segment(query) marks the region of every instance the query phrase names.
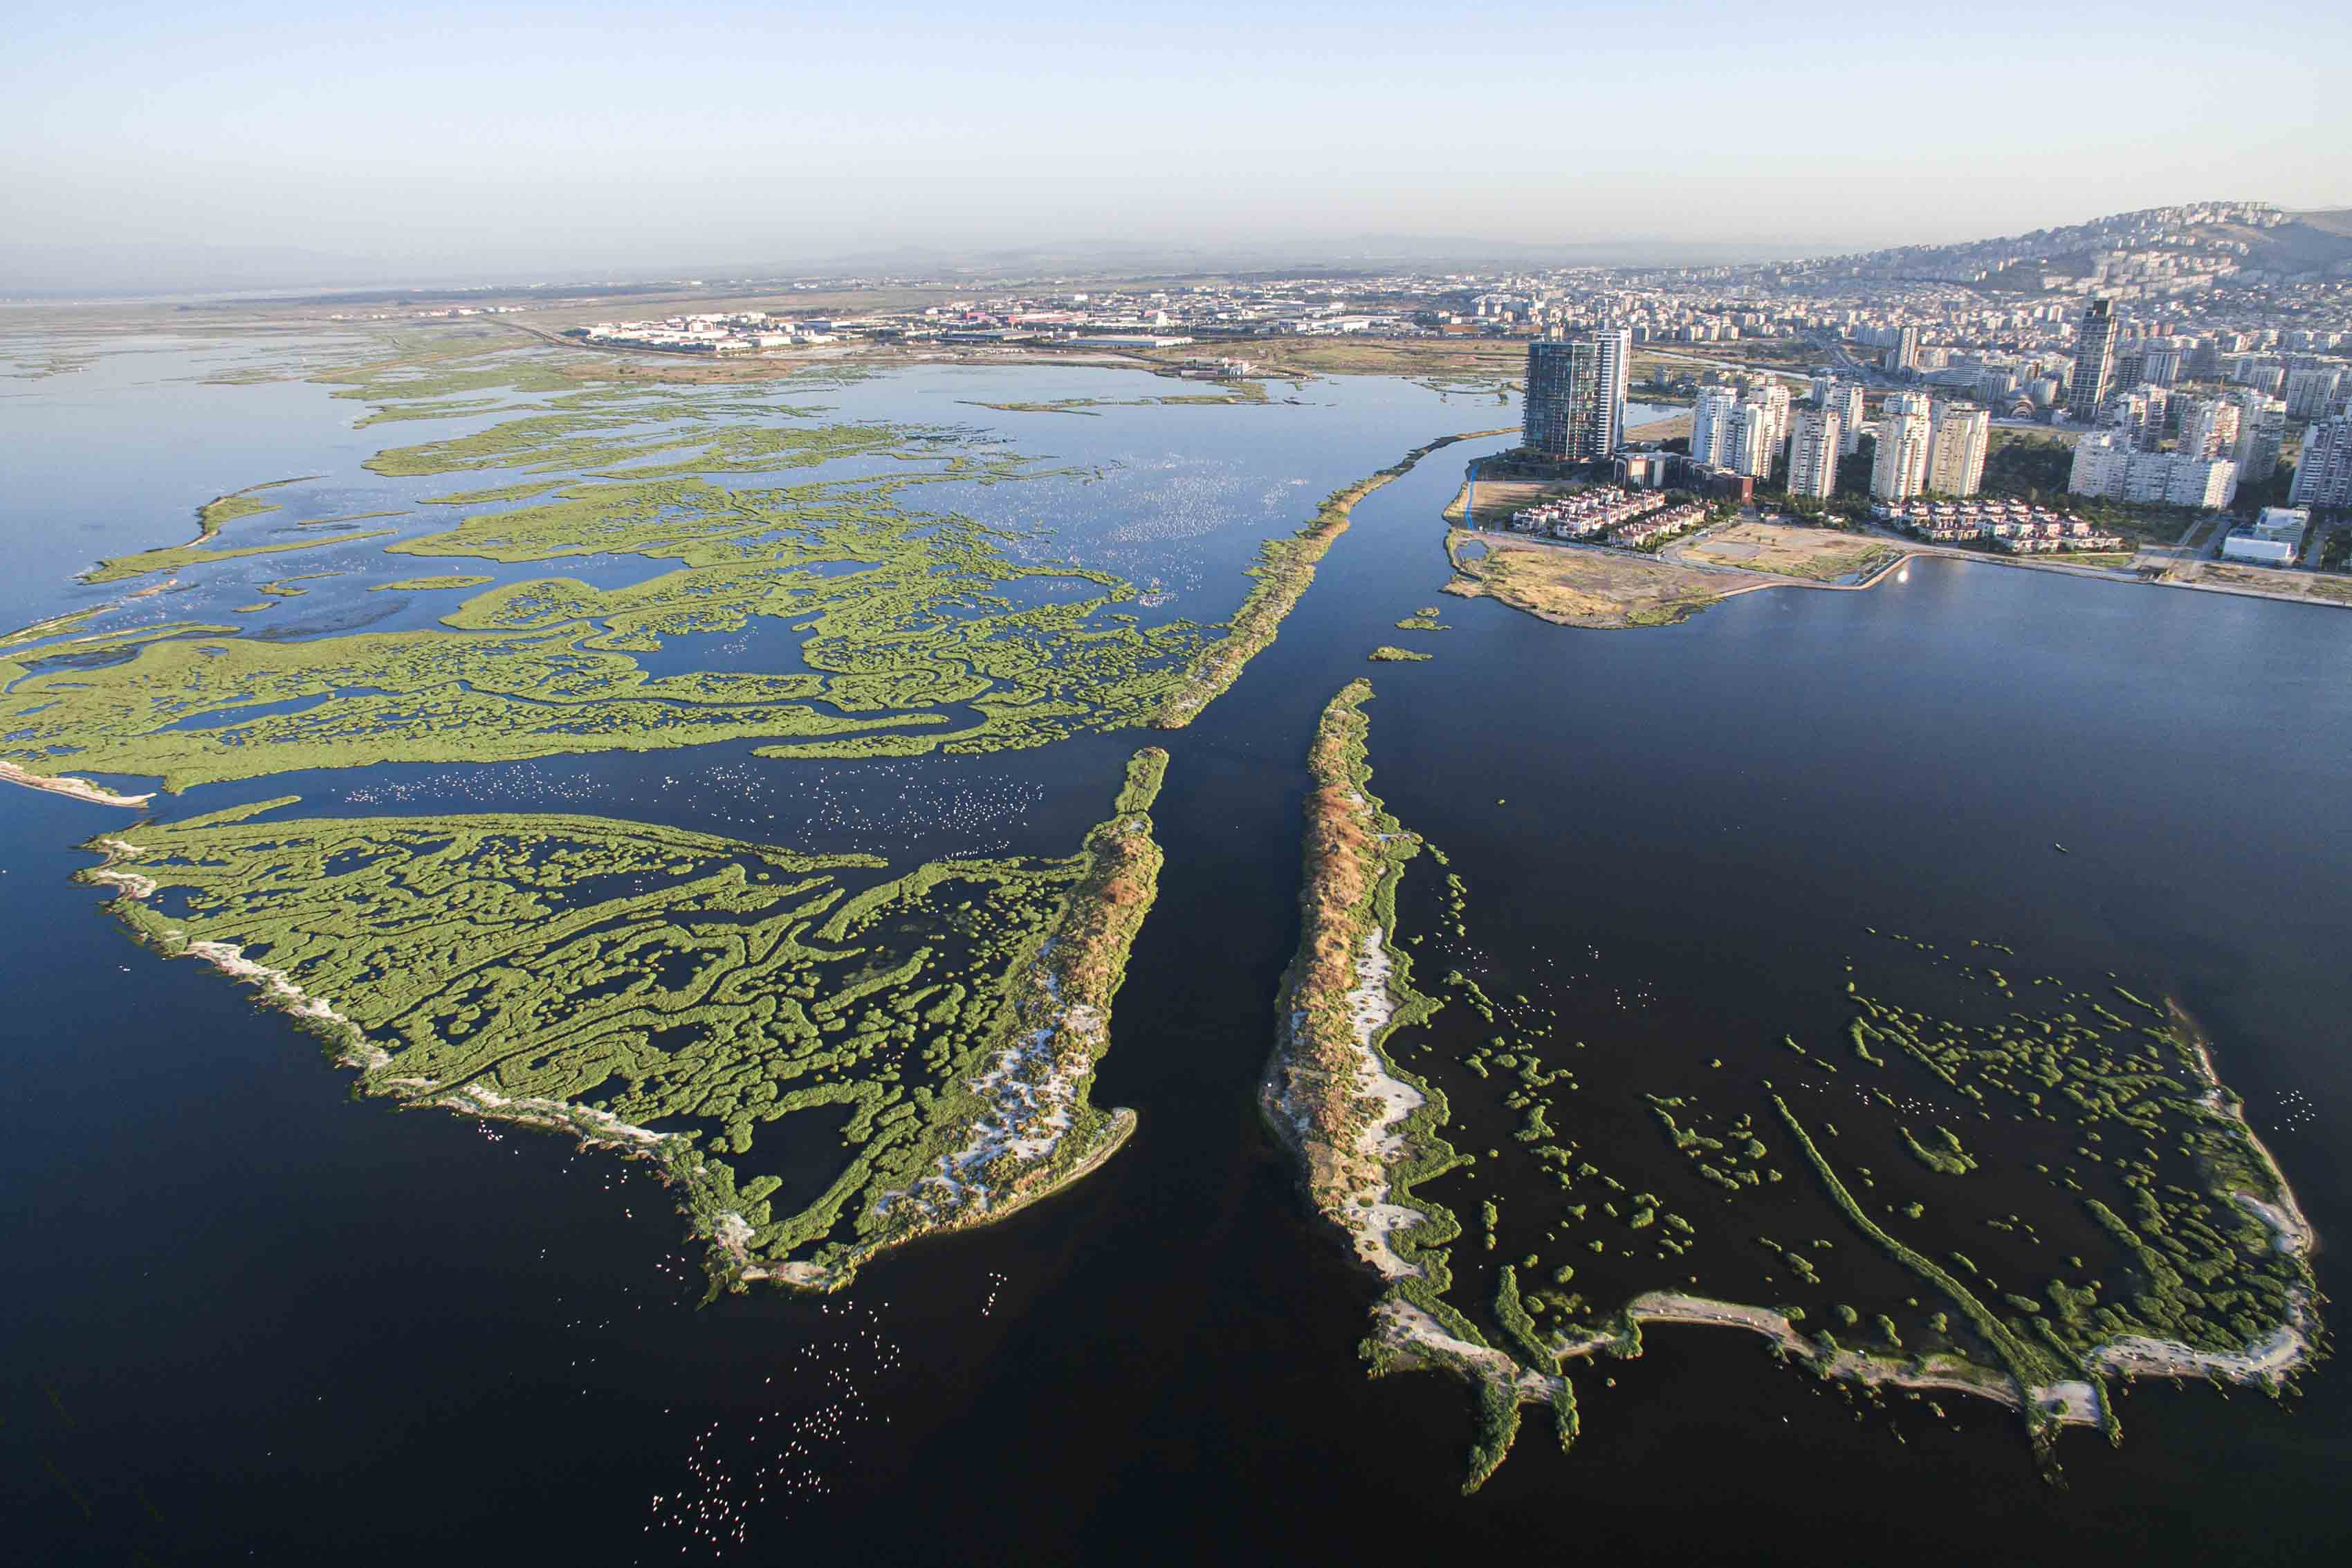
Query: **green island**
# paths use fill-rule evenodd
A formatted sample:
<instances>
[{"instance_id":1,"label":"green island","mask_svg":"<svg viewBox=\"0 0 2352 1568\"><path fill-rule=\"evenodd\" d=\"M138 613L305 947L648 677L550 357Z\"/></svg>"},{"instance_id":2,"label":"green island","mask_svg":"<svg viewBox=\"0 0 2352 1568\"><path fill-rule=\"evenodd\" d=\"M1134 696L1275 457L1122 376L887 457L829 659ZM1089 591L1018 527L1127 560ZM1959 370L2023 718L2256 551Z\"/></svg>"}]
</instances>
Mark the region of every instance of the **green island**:
<instances>
[{"instance_id":1,"label":"green island","mask_svg":"<svg viewBox=\"0 0 2352 1568\"><path fill-rule=\"evenodd\" d=\"M1135 754L1112 812L1067 859L943 860L896 873L871 855L821 856L646 824L554 814L273 820L291 797L105 836L87 847L107 858L83 878L118 889L114 910L148 946L210 961L320 1035L371 1095L558 1130L658 1164L708 1249L714 1286L769 1279L796 1289L839 1290L873 1254L919 1235L1000 1218L1077 1179L1114 1152L1133 1126L1133 1113L1094 1107L1088 1093L1131 943L1154 899L1161 857L1150 821L1167 754L1152 747Z\"/></svg>"},{"instance_id":2,"label":"green island","mask_svg":"<svg viewBox=\"0 0 2352 1568\"><path fill-rule=\"evenodd\" d=\"M1008 413L1072 413L1097 417L1093 411L1105 407L1226 406L1259 405L1269 400L1264 384L1254 380L1227 383L1224 390L1213 392L1165 394L1133 398L1074 397L1039 401L991 402L965 400L965 405Z\"/></svg>"},{"instance_id":3,"label":"green island","mask_svg":"<svg viewBox=\"0 0 2352 1568\"><path fill-rule=\"evenodd\" d=\"M1373 649L1366 657L1372 662L1391 663L1399 662L1427 662L1435 656L1430 653L1383 644Z\"/></svg>"},{"instance_id":4,"label":"green island","mask_svg":"<svg viewBox=\"0 0 2352 1568\"><path fill-rule=\"evenodd\" d=\"M1645 1322L1738 1327L1766 1337L1776 1355L1868 1392L1975 1394L2015 1408L2043 1455L2063 1426L2094 1425L2122 1439L2112 1382L2146 1375L2252 1384L2278 1394L2325 1352L2309 1224L2187 1015L2117 986L2012 977L2005 945L1979 941L1955 953L1916 937L1885 937L1902 956L1965 984L1977 1004L1938 1018L1846 980L1835 1043L1784 1036L1759 1052L1793 1063L1799 1082L1714 1071L1710 1093L1647 1092L1614 1110L1585 1082L1584 1042L1557 1038L1562 1019L1490 995L1458 969L1440 982L1492 1031L1460 1053L1444 1086L1403 1063L1442 1003L1416 990L1396 925L1398 890L1423 843L1370 793L1362 680L1328 707L1310 753L1300 948L1286 976L1262 1107L1300 1163L1309 1200L1389 1283L1362 1350L1372 1371L1439 1365L1475 1385L1479 1416L1465 1490L1476 1489L1507 1452L1523 1403L1549 1404L1564 1446L1580 1431L1569 1368L1593 1356L1638 1357ZM1475 1160L1447 1142L1457 1112L1517 1123L1517 1132ZM1438 1181L1478 1203L1478 1247L1467 1263L1452 1257L1464 1224L1426 1188ZM1583 1144L1629 1113L1657 1128L1657 1143ZM1468 890L1446 870L1446 916L1461 927ZM1800 1112L1808 1094L1835 1110Z\"/></svg>"},{"instance_id":5,"label":"green island","mask_svg":"<svg viewBox=\"0 0 2352 1568\"><path fill-rule=\"evenodd\" d=\"M1330 494L1313 518L1292 537L1266 541L1249 573L1255 580L1231 621L1225 636L1205 647L1194 657L1184 685L1167 699L1150 721L1160 728L1181 728L1238 679L1249 661L1273 643L1281 623L1314 580L1318 563L1349 526L1353 507L1369 495L1412 470L1424 456L1455 443L1509 433L1506 430L1487 430L1441 436L1408 452L1397 462Z\"/></svg>"},{"instance_id":6,"label":"green island","mask_svg":"<svg viewBox=\"0 0 2352 1568\"><path fill-rule=\"evenodd\" d=\"M371 592L413 592L443 590L462 590L480 587L496 580L490 576L454 572L440 576L425 576L401 578L371 586Z\"/></svg>"}]
</instances>

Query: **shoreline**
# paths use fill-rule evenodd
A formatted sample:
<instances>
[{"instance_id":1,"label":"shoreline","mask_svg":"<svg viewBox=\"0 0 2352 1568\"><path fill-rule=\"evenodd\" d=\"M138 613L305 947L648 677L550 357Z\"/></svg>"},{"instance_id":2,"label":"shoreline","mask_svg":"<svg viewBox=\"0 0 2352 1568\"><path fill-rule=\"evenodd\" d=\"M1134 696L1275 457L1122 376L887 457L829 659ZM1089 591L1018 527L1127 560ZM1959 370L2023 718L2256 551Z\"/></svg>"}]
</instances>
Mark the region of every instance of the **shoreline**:
<instances>
[{"instance_id":1,"label":"shoreline","mask_svg":"<svg viewBox=\"0 0 2352 1568\"><path fill-rule=\"evenodd\" d=\"M0 760L0 781L65 796L91 803L132 809L143 808L154 799L154 791L134 795L121 795L84 779L68 775L45 776L33 773L16 763Z\"/></svg>"}]
</instances>

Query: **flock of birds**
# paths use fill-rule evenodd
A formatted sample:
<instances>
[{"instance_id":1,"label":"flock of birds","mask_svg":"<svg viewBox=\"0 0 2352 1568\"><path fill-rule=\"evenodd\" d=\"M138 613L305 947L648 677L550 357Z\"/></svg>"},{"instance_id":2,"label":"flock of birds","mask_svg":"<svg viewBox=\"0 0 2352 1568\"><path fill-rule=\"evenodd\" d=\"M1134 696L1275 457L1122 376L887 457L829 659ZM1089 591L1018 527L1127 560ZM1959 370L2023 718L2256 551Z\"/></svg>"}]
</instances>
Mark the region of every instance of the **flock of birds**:
<instances>
[{"instance_id":1,"label":"flock of birds","mask_svg":"<svg viewBox=\"0 0 2352 1568\"><path fill-rule=\"evenodd\" d=\"M825 1496L834 1491L834 1468L845 1461L841 1449L859 1430L891 1420L874 1407L870 1396L881 1380L902 1365L901 1348L883 1332L881 1312L849 1301L819 1303L820 1319L833 1334L799 1346L800 1377L788 1377L773 1408L740 1428L714 1420L694 1434L684 1466L688 1480L680 1490L653 1495L644 1532L664 1546L676 1540L677 1556L703 1552L714 1557L748 1544L754 1517L762 1507Z\"/></svg>"}]
</instances>

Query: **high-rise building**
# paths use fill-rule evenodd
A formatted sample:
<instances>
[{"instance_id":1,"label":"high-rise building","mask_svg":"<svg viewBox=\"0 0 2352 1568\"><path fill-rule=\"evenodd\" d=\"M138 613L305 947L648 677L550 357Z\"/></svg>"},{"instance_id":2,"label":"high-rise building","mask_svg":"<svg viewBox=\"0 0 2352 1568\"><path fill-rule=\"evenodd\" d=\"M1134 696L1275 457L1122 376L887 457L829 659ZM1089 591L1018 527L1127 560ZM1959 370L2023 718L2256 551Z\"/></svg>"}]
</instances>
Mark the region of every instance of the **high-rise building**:
<instances>
[{"instance_id":1,"label":"high-rise building","mask_svg":"<svg viewBox=\"0 0 2352 1568\"><path fill-rule=\"evenodd\" d=\"M1878 423L1871 492L1874 499L1900 500L1917 495L1924 489L1931 423L1926 398L1900 394L1886 399Z\"/></svg>"},{"instance_id":2,"label":"high-rise building","mask_svg":"<svg viewBox=\"0 0 2352 1568\"><path fill-rule=\"evenodd\" d=\"M2152 344L2142 353L2140 377L2146 384L2168 387L2176 383L2180 378L2183 367L2183 356L2180 349L2173 344L2158 345Z\"/></svg>"},{"instance_id":3,"label":"high-rise building","mask_svg":"<svg viewBox=\"0 0 2352 1568\"><path fill-rule=\"evenodd\" d=\"M1923 484L1927 493L1961 498L1976 495L1980 488L1990 438L1990 412L1973 403L1937 402L1933 405L1930 416L1929 450Z\"/></svg>"},{"instance_id":4,"label":"high-rise building","mask_svg":"<svg viewBox=\"0 0 2352 1568\"><path fill-rule=\"evenodd\" d=\"M1622 444L1631 347L1627 329L1603 329L1564 340L1538 341L1529 343L1522 443L1531 453L1568 462L1605 462Z\"/></svg>"},{"instance_id":5,"label":"high-rise building","mask_svg":"<svg viewBox=\"0 0 2352 1568\"><path fill-rule=\"evenodd\" d=\"M1729 466L1728 456L1738 405L1738 393L1728 386L1708 386L1698 391L1694 406L1690 455L1692 461L1720 468Z\"/></svg>"},{"instance_id":6,"label":"high-rise building","mask_svg":"<svg viewBox=\"0 0 2352 1568\"><path fill-rule=\"evenodd\" d=\"M1893 338L1885 361L1887 369L1899 372L1916 371L1919 367L1919 329L1916 326L1906 325L1894 329Z\"/></svg>"},{"instance_id":7,"label":"high-rise building","mask_svg":"<svg viewBox=\"0 0 2352 1568\"><path fill-rule=\"evenodd\" d=\"M2191 397L2179 400L2177 454L2206 460L2234 456L2241 421L2240 409L2227 399L2217 397Z\"/></svg>"},{"instance_id":8,"label":"high-rise building","mask_svg":"<svg viewBox=\"0 0 2352 1568\"><path fill-rule=\"evenodd\" d=\"M2116 330L2118 324L2110 299L2095 299L2086 306L2079 324L2075 357L2068 388L2066 406L2070 417L2082 424L2093 423L2106 404L2112 376Z\"/></svg>"},{"instance_id":9,"label":"high-rise building","mask_svg":"<svg viewBox=\"0 0 2352 1568\"><path fill-rule=\"evenodd\" d=\"M2234 450L2228 454L2237 462L2241 484L2264 484L2273 476L2282 450L2285 425L2284 402L2252 389L2235 389L2223 395L2238 411L2238 436Z\"/></svg>"},{"instance_id":10,"label":"high-rise building","mask_svg":"<svg viewBox=\"0 0 2352 1568\"><path fill-rule=\"evenodd\" d=\"M2291 488L2290 504L2296 507L2352 507L2352 413L2337 413L2313 423L2305 432L2303 447Z\"/></svg>"},{"instance_id":11,"label":"high-rise building","mask_svg":"<svg viewBox=\"0 0 2352 1568\"><path fill-rule=\"evenodd\" d=\"M2284 377L2284 396L2288 417L2303 421L2326 418L2338 394L2341 374L2336 369L2321 367L2293 371Z\"/></svg>"},{"instance_id":12,"label":"high-rise building","mask_svg":"<svg viewBox=\"0 0 2352 1568\"><path fill-rule=\"evenodd\" d=\"M1778 423L1772 406L1759 400L1742 399L1732 425L1727 465L1736 473L1759 478L1769 477L1774 455L1779 450Z\"/></svg>"},{"instance_id":13,"label":"high-rise building","mask_svg":"<svg viewBox=\"0 0 2352 1568\"><path fill-rule=\"evenodd\" d=\"M2179 454L2146 453L2136 448L2122 431L2110 428L2089 433L2077 444L2070 473L2069 492L2131 503L2158 503L2210 508L2228 505L2234 497L2237 482L2236 464L2227 458L2209 460Z\"/></svg>"},{"instance_id":14,"label":"high-rise building","mask_svg":"<svg viewBox=\"0 0 2352 1568\"><path fill-rule=\"evenodd\" d=\"M1842 457L1853 456L1858 449L1860 442L1865 433L1864 418L1864 389L1855 383L1838 383L1827 405L1840 415Z\"/></svg>"},{"instance_id":15,"label":"high-rise building","mask_svg":"<svg viewBox=\"0 0 2352 1568\"><path fill-rule=\"evenodd\" d=\"M2119 393L2109 400L2104 410L2104 425L2122 432L2140 451L2152 452L2159 448L2167 421L2168 394L2161 389L2144 387Z\"/></svg>"},{"instance_id":16,"label":"high-rise building","mask_svg":"<svg viewBox=\"0 0 2352 1568\"><path fill-rule=\"evenodd\" d=\"M1824 407L1810 402L1796 409L1789 447L1788 493L1793 497L1801 496L1825 499L1834 493L1842 433L1841 414L1835 407Z\"/></svg>"}]
</instances>

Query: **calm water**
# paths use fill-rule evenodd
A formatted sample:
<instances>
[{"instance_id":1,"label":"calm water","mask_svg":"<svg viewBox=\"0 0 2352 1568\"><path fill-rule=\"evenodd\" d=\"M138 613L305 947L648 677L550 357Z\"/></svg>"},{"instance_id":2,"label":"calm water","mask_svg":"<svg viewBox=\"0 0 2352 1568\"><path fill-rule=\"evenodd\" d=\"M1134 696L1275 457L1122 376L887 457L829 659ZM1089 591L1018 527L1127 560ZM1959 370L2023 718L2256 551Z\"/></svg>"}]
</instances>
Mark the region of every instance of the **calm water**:
<instances>
[{"instance_id":1,"label":"calm water","mask_svg":"<svg viewBox=\"0 0 2352 1568\"><path fill-rule=\"evenodd\" d=\"M2145 977L2199 1014L2324 1237L2352 1235L2347 1017L2352 1017L2352 617L2297 607L1924 562L1873 593L1753 593L1667 631L1585 634L1433 592L1445 572L1436 518L1471 444L1368 499L1276 645L1170 749L1162 896L1137 946L1097 1098L1142 1113L1128 1149L1079 1187L1000 1227L925 1244L869 1267L847 1305L751 1294L697 1310L677 1218L654 1184L552 1140L356 1103L314 1047L211 971L134 949L69 876L118 813L16 790L0 821L10 936L0 956L11 1090L0 1105L0 1244L16 1266L0 1301L0 1478L11 1559L34 1562L702 1561L649 1523L652 1504L746 1477L787 1422L813 1422L812 1484L751 1507L738 1561L1385 1560L1500 1548L1537 1560L1742 1561L2340 1561L2351 1542L2352 1398L2332 1363L2284 1409L2256 1395L2143 1385L2126 1403L2126 1445L2069 1437L2063 1490L2040 1479L2011 1416L1967 1405L1940 1423L1872 1410L1778 1366L1748 1335L1658 1330L1643 1358L1580 1381L1586 1437L1563 1458L1539 1420L1478 1498L1456 1497L1469 1396L1442 1376L1364 1380L1353 1353L1376 1288L1309 1219L1254 1109L1277 977L1295 941L1301 758L1317 711L1344 680L1371 673L1375 787L1454 857L1482 948L1502 966L1598 949L1591 992L1562 1003L1562 1027L1630 1063L1704 1058L1811 1005L1864 925L2004 936L2039 966ZM954 763L801 770L717 750L495 771L419 768L265 784L394 810L501 796L929 854L962 842L1065 848L1099 812L1134 735ZM1412 388L1316 384L1299 410L1139 410L1010 423L1028 449L1198 465L1233 496L1282 494L1201 545L1187 614L1231 603L1248 549L1338 483L1439 432L1510 421ZM34 465L46 514L106 542L35 556L12 586L34 614L73 597L27 591L100 553L184 538L184 509L223 487L330 466L290 434L280 450L190 476L168 443L89 506L58 469ZM1451 625L1427 665L1365 665L1397 618L1436 602ZM918 418L954 390L918 377L857 386L858 416ZM1128 380L1009 375L960 397L1136 396ZM276 402L221 405L208 393L196 421L276 420ZM315 388L241 388L318 416ZM1132 518L1178 512L1132 482ZM11 561L31 525L10 486ZM2291 1092L2317 1113L2277 1131Z\"/></svg>"}]
</instances>

